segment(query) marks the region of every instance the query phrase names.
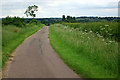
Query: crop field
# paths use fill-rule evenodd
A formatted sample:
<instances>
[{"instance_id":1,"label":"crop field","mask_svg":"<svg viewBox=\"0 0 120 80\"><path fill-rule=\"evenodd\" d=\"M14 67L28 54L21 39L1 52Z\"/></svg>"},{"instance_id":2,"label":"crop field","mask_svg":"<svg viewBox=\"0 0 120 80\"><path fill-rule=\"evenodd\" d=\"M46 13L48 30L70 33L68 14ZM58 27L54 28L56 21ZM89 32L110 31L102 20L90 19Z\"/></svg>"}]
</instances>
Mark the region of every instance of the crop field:
<instances>
[{"instance_id":1,"label":"crop field","mask_svg":"<svg viewBox=\"0 0 120 80\"><path fill-rule=\"evenodd\" d=\"M59 55L68 66L78 74L79 74L80 77L87 78L114 78L118 76L118 46L117 39L118 23L116 22L93 22L89 23L67 23L57 24L51 25L49 29L50 31L49 38L50 36L50 42L52 46Z\"/></svg>"},{"instance_id":2,"label":"crop field","mask_svg":"<svg viewBox=\"0 0 120 80\"><path fill-rule=\"evenodd\" d=\"M7 61L10 55L11 52L12 54L12 52L23 40L37 31L45 25L41 24L37 25L33 24L34 25L30 24L26 24L24 27L20 27L13 25L6 25L2 26L2 66L4 66L6 59Z\"/></svg>"}]
</instances>

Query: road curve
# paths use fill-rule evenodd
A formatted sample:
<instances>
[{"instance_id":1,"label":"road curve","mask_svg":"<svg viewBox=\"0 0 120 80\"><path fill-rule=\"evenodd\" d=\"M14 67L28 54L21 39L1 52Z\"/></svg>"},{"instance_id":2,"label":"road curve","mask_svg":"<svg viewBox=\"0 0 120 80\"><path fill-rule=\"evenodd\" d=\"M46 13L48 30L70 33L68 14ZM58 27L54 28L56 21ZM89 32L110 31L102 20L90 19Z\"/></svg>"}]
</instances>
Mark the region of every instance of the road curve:
<instances>
[{"instance_id":1,"label":"road curve","mask_svg":"<svg viewBox=\"0 0 120 80\"><path fill-rule=\"evenodd\" d=\"M56 53L52 48L50 45L48 37L49 29L49 28L50 27L46 26L44 27L34 34L26 39L21 45L19 45L13 53L16 55L10 64L8 70L7 69L7 73L6 77L9 78L79 78L79 76L66 66L64 63L59 57Z\"/></svg>"}]
</instances>

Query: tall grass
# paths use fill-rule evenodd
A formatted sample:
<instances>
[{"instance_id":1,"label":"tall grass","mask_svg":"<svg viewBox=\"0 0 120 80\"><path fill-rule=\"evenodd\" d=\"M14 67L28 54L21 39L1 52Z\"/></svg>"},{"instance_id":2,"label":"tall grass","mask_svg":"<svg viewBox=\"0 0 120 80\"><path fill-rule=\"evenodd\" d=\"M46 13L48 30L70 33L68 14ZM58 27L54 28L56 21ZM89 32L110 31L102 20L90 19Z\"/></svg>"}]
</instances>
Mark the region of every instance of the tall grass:
<instances>
[{"instance_id":1,"label":"tall grass","mask_svg":"<svg viewBox=\"0 0 120 80\"><path fill-rule=\"evenodd\" d=\"M35 25L30 24L26 24L26 26L24 27L20 27L22 28L12 25L2 26L2 66L4 66L5 62L9 57L10 53L12 53L13 50L26 38L31 35L35 32L37 31L44 26L43 24Z\"/></svg>"},{"instance_id":2,"label":"tall grass","mask_svg":"<svg viewBox=\"0 0 120 80\"><path fill-rule=\"evenodd\" d=\"M69 26L75 29L75 28L79 28L81 30L85 32L90 32L91 31L97 34L100 34L98 35L105 37L103 38L108 38L114 40L116 40L116 42L119 35L118 34L118 22L89 22L87 23L61 23L67 26Z\"/></svg>"},{"instance_id":3,"label":"tall grass","mask_svg":"<svg viewBox=\"0 0 120 80\"><path fill-rule=\"evenodd\" d=\"M116 41L108 39L108 38L106 39L100 36L95 34L95 33L91 31L86 31L88 32L83 31L78 28L74 28L67 26L65 26L60 24L50 25L50 42L52 46L55 50L69 67L72 69L78 74L82 77L85 78L113 78L117 77L118 73L118 44ZM87 25L90 23L86 24ZM94 25L96 25L95 23Z\"/></svg>"}]
</instances>

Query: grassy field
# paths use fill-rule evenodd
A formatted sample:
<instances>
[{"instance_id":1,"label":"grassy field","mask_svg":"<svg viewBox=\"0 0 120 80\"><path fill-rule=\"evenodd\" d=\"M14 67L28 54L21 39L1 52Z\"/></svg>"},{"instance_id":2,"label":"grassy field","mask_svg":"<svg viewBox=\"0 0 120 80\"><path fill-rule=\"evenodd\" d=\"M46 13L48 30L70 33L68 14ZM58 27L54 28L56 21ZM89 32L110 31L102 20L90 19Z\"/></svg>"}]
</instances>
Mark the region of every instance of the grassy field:
<instances>
[{"instance_id":1,"label":"grassy field","mask_svg":"<svg viewBox=\"0 0 120 80\"><path fill-rule=\"evenodd\" d=\"M30 24L26 24L26 26L24 27L19 27L12 25L2 26L2 66L4 66L5 62L9 57L10 53L12 53L13 50L21 43L22 43L23 40L37 31L44 26L43 24L35 25Z\"/></svg>"},{"instance_id":2,"label":"grassy field","mask_svg":"<svg viewBox=\"0 0 120 80\"><path fill-rule=\"evenodd\" d=\"M78 28L71 27L71 25L70 24L74 25L72 24L74 23L67 24L69 23L66 24L70 26L66 26L61 24L55 24L50 26L50 32L49 36L50 38L50 42L52 46L59 55L68 66L77 73L80 77L87 78L114 78L118 76L118 43L115 41L108 38L105 38L99 34L97 34L93 31L84 31ZM78 26L82 25L79 22ZM95 24L93 26L93 28L96 23L91 23L91 24ZM86 25L90 24L89 22L88 24L87 22ZM100 25L100 24L97 24L97 25L101 26ZM106 24L105 22L104 26ZM75 22L74 24L76 24ZM117 26L117 23L116 24Z\"/></svg>"}]
</instances>

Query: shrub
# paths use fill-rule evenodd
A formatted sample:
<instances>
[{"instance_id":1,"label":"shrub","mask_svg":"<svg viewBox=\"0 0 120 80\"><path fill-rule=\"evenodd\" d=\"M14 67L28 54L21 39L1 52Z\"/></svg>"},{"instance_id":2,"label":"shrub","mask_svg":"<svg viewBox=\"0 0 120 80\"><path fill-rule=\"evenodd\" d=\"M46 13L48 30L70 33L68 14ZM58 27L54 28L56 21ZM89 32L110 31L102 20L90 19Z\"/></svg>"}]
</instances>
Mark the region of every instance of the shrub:
<instances>
[{"instance_id":1,"label":"shrub","mask_svg":"<svg viewBox=\"0 0 120 80\"><path fill-rule=\"evenodd\" d=\"M14 25L18 27L22 27L25 26L25 19L24 18L16 17L17 16L13 17L8 17L10 16L7 17L3 19L2 20L2 25Z\"/></svg>"},{"instance_id":2,"label":"shrub","mask_svg":"<svg viewBox=\"0 0 120 80\"><path fill-rule=\"evenodd\" d=\"M30 20L30 21L27 25L27 26L38 25L36 26L41 26L41 22L35 19L34 19Z\"/></svg>"}]
</instances>

